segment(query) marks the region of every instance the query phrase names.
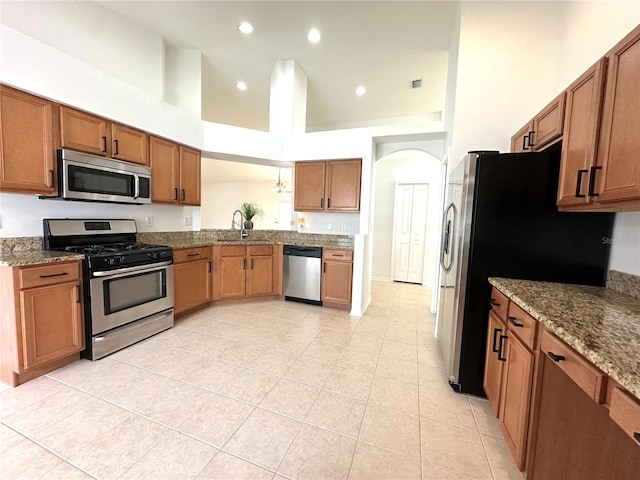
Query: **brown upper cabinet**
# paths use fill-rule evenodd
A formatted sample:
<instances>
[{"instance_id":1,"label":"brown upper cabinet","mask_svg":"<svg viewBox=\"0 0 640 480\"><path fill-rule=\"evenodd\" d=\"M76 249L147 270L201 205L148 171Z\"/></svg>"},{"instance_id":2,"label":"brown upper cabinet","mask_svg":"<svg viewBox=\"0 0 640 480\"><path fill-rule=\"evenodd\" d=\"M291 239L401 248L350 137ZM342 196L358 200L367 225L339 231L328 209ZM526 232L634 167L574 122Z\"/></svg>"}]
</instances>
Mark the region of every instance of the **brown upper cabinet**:
<instances>
[{"instance_id":1,"label":"brown upper cabinet","mask_svg":"<svg viewBox=\"0 0 640 480\"><path fill-rule=\"evenodd\" d=\"M569 119L569 144L563 147L561 173L558 197L558 205L561 209L572 210L584 209L605 211L640 210L640 158L638 154L640 147L640 92L639 86L640 58L640 25L610 50L603 59L588 71L569 88L569 96L574 98L567 104L567 115Z\"/></svg>"},{"instance_id":2,"label":"brown upper cabinet","mask_svg":"<svg viewBox=\"0 0 640 480\"><path fill-rule=\"evenodd\" d=\"M152 171L152 201L156 203L168 203L190 205L200 205L201 201L200 180L201 169L200 160L200 152L157 137L150 136L150 164Z\"/></svg>"},{"instance_id":3,"label":"brown upper cabinet","mask_svg":"<svg viewBox=\"0 0 640 480\"><path fill-rule=\"evenodd\" d=\"M598 129L601 116L606 59L601 59L567 88L567 95L560 176L557 203L559 207L591 203L593 197L586 194L588 188L590 167L595 166L598 137Z\"/></svg>"},{"instance_id":4,"label":"brown upper cabinet","mask_svg":"<svg viewBox=\"0 0 640 480\"><path fill-rule=\"evenodd\" d=\"M563 92L542 110L528 123L512 136L511 143L511 152L516 153L530 151L538 151L551 145L561 139L563 132L565 101L565 93Z\"/></svg>"},{"instance_id":5,"label":"brown upper cabinet","mask_svg":"<svg viewBox=\"0 0 640 480\"><path fill-rule=\"evenodd\" d=\"M148 135L144 132L117 123L111 122L104 118L61 105L60 110L60 121L61 143L62 147L144 165L148 165Z\"/></svg>"},{"instance_id":6,"label":"brown upper cabinet","mask_svg":"<svg viewBox=\"0 0 640 480\"><path fill-rule=\"evenodd\" d=\"M358 212L360 208L360 192L362 159L346 159L344 160L296 162L294 172L294 211L323 212Z\"/></svg>"},{"instance_id":7,"label":"brown upper cabinet","mask_svg":"<svg viewBox=\"0 0 640 480\"><path fill-rule=\"evenodd\" d=\"M56 192L55 177L55 137L56 133L54 116L55 112L54 104L50 101L6 86L0 85L0 191L4 191L33 194L51 194Z\"/></svg>"}]
</instances>

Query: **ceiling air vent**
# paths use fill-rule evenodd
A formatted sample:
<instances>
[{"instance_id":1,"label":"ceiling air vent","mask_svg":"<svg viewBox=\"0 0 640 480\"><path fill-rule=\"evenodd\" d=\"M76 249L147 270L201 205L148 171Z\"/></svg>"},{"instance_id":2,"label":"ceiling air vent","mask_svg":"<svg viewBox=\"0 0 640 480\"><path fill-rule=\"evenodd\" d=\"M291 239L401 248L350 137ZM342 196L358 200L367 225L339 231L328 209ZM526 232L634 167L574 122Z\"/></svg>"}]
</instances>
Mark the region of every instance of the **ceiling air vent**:
<instances>
[{"instance_id":1,"label":"ceiling air vent","mask_svg":"<svg viewBox=\"0 0 640 480\"><path fill-rule=\"evenodd\" d=\"M422 79L415 79L417 80L412 80L411 83L410 88L414 89L419 88L422 86Z\"/></svg>"}]
</instances>

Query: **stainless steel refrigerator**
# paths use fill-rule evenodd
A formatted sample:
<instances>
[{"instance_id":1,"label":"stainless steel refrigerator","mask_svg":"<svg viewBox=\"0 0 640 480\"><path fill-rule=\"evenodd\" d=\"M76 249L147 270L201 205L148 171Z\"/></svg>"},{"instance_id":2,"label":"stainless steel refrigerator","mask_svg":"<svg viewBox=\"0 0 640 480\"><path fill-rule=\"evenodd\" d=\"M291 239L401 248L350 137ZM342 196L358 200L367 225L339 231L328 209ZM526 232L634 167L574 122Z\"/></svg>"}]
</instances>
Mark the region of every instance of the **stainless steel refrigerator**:
<instances>
[{"instance_id":1,"label":"stainless steel refrigerator","mask_svg":"<svg viewBox=\"0 0 640 480\"><path fill-rule=\"evenodd\" d=\"M585 212L557 212L556 200L560 160L559 147L547 151L538 153L502 154L495 152L472 152L448 175L442 227L440 288L437 318L437 334L450 384L454 390L484 396L482 387L490 292L489 277L503 277L591 285L605 285L613 214Z\"/></svg>"}]
</instances>

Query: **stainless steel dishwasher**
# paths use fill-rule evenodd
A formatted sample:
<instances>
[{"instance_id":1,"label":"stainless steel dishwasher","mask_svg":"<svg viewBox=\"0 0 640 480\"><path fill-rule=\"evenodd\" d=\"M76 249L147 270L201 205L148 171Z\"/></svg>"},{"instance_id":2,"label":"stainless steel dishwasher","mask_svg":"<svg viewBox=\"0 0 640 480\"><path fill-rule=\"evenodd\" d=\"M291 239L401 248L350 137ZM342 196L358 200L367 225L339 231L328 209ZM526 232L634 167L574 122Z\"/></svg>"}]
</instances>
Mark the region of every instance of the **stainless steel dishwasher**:
<instances>
[{"instance_id":1,"label":"stainless steel dishwasher","mask_svg":"<svg viewBox=\"0 0 640 480\"><path fill-rule=\"evenodd\" d=\"M283 287L285 299L318 305L322 305L321 299L322 253L322 247L310 247L304 246L284 245L283 250Z\"/></svg>"}]
</instances>

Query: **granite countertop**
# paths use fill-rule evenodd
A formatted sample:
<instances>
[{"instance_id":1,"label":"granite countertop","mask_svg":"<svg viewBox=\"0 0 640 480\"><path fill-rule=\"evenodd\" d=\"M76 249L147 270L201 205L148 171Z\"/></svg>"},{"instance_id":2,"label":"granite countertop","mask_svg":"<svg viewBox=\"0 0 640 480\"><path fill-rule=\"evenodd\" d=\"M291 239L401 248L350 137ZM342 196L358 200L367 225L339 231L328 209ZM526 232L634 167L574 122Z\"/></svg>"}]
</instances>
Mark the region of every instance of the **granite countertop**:
<instances>
[{"instance_id":1,"label":"granite countertop","mask_svg":"<svg viewBox=\"0 0 640 480\"><path fill-rule=\"evenodd\" d=\"M565 342L630 392L640 399L640 299L621 293L610 288L499 278L490 278L489 282Z\"/></svg>"},{"instance_id":2,"label":"granite countertop","mask_svg":"<svg viewBox=\"0 0 640 480\"><path fill-rule=\"evenodd\" d=\"M4 252L0 253L0 266L9 267L27 266L31 265L83 260L84 254L67 253L58 251L46 250L28 250L30 251L10 252Z\"/></svg>"}]
</instances>

